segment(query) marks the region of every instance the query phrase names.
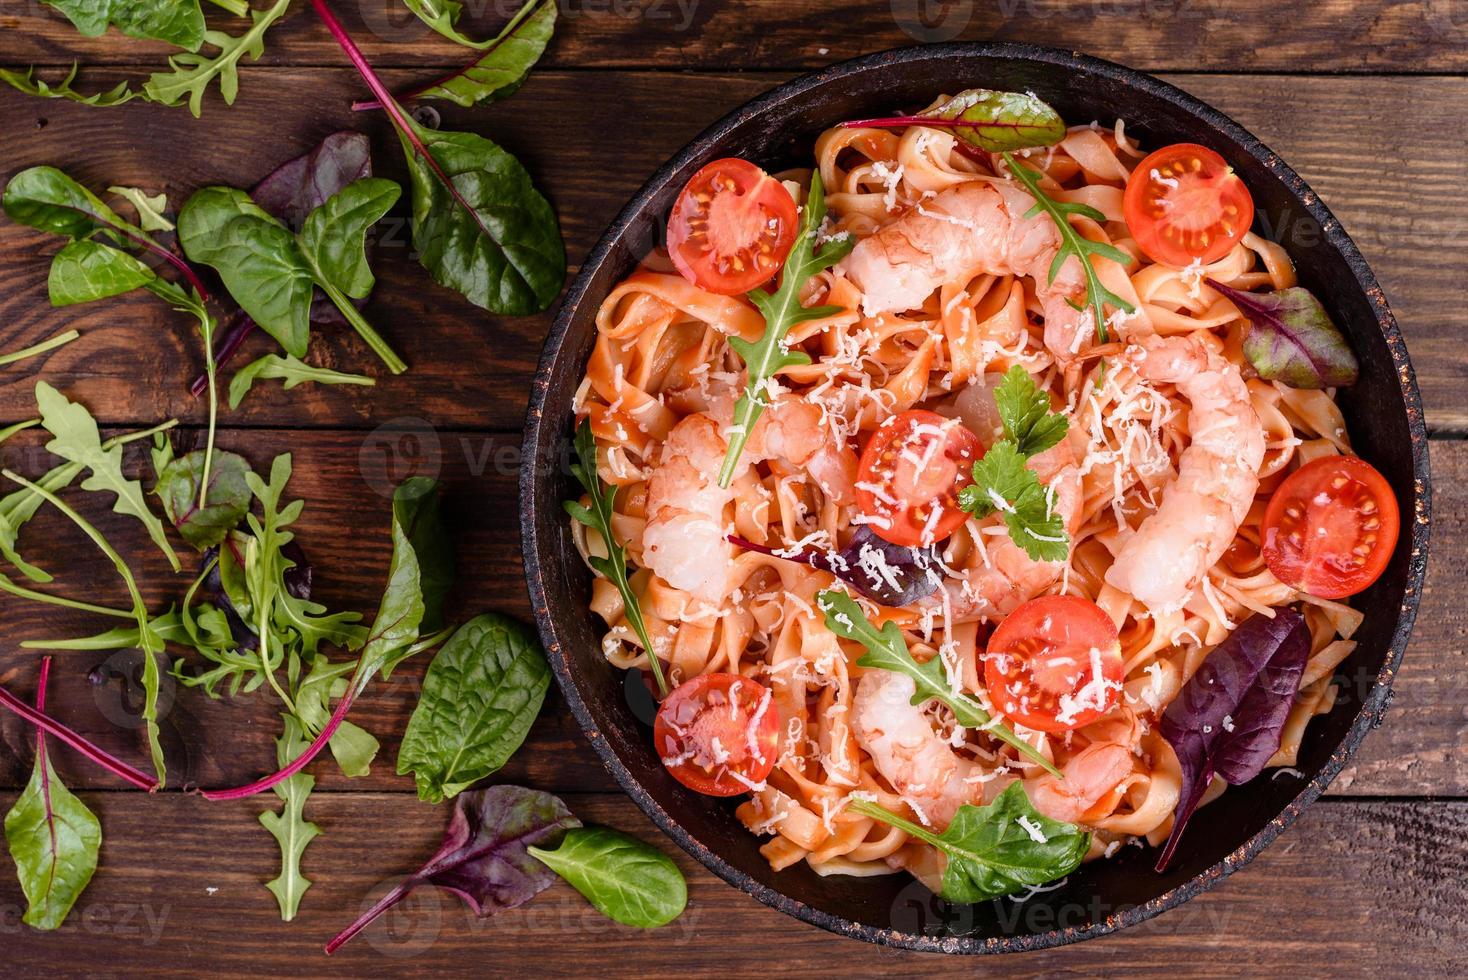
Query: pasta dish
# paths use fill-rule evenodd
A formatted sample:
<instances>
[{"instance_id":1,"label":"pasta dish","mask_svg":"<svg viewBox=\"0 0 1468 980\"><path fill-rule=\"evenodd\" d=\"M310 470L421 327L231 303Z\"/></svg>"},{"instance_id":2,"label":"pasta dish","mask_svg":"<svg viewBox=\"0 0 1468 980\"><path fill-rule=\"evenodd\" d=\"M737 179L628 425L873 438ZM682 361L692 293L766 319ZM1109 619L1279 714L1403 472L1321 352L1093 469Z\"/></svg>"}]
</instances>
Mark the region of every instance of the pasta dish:
<instances>
[{"instance_id":1,"label":"pasta dish","mask_svg":"<svg viewBox=\"0 0 1468 980\"><path fill-rule=\"evenodd\" d=\"M1289 254L1251 229L1253 202L1243 181L1215 151L1188 143L1147 150L1117 124L1069 126L1034 96L977 89L941 98L915 115L848 121L819 135L809 167L769 174L748 160L717 160L695 174L673 209L667 240L601 302L596 341L576 403L589 494L569 505L579 546L594 568L590 606L605 623L605 658L657 681L661 704L651 742L672 777L703 794L738 797L737 814L776 870L803 862L822 875L912 874L947 899L970 902L1039 886L1129 844L1162 846L1161 870L1195 808L1268 768L1288 779L1309 720L1332 709L1334 670L1349 653L1362 616L1343 601L1377 579L1396 545L1398 507L1382 476L1355 455L1333 392L1356 379L1357 362L1320 302L1297 284Z\"/></svg>"}]
</instances>

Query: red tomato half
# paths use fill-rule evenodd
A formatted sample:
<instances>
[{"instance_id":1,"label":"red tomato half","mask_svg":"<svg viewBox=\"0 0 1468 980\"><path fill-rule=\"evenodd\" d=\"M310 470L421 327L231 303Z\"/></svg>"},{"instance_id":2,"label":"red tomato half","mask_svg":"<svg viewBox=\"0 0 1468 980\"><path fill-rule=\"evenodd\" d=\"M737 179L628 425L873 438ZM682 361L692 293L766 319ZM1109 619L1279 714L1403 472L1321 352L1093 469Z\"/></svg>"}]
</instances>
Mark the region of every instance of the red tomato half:
<instances>
[{"instance_id":1,"label":"red tomato half","mask_svg":"<svg viewBox=\"0 0 1468 980\"><path fill-rule=\"evenodd\" d=\"M893 544L909 547L927 546L945 539L964 523L968 515L958 506L958 492L973 482L972 467L984 454L983 442L957 419L950 419L926 410L909 410L892 417L877 429L862 453L858 467L857 504L874 533Z\"/></svg>"},{"instance_id":2,"label":"red tomato half","mask_svg":"<svg viewBox=\"0 0 1468 980\"><path fill-rule=\"evenodd\" d=\"M654 745L664 765L679 782L698 792L713 796L734 796L747 792L770 774L777 757L779 732L778 714L768 688L751 679L728 673L703 674L678 686L661 704L654 722Z\"/></svg>"},{"instance_id":3,"label":"red tomato half","mask_svg":"<svg viewBox=\"0 0 1468 980\"><path fill-rule=\"evenodd\" d=\"M786 260L797 232L797 205L782 183L751 163L734 157L712 161L692 177L675 202L668 225L668 249L673 263L686 279L703 289L723 295L737 295L748 291L770 280Z\"/></svg>"},{"instance_id":4,"label":"red tomato half","mask_svg":"<svg viewBox=\"0 0 1468 980\"><path fill-rule=\"evenodd\" d=\"M1177 267L1187 266L1196 259L1208 264L1224 256L1250 229L1255 207L1246 185L1219 154L1201 145L1184 143L1161 148L1144 159L1132 172L1124 194L1124 218L1140 248L1155 261Z\"/></svg>"},{"instance_id":5,"label":"red tomato half","mask_svg":"<svg viewBox=\"0 0 1468 980\"><path fill-rule=\"evenodd\" d=\"M1027 728L1057 734L1088 725L1113 709L1120 698L1123 667L1117 631L1110 617L1092 601L1075 596L1045 596L1023 603L1000 624L990 639L984 657L985 683L992 703L1006 716Z\"/></svg>"},{"instance_id":6,"label":"red tomato half","mask_svg":"<svg viewBox=\"0 0 1468 980\"><path fill-rule=\"evenodd\" d=\"M1374 467L1355 456L1328 456L1307 463L1286 478L1271 497L1264 517L1262 550L1265 561L1278 580L1317 597L1336 599L1359 593L1380 577L1394 550L1399 532L1398 502L1384 477Z\"/></svg>"}]
</instances>

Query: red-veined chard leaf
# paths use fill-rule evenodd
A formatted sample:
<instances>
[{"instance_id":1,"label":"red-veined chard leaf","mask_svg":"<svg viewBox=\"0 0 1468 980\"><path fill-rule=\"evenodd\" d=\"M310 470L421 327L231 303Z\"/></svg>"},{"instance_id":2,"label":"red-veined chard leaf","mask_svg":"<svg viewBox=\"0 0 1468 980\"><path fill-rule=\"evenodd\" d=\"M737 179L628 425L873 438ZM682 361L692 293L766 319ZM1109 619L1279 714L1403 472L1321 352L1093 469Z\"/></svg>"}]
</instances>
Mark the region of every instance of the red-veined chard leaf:
<instances>
[{"instance_id":1,"label":"red-veined chard leaf","mask_svg":"<svg viewBox=\"0 0 1468 980\"><path fill-rule=\"evenodd\" d=\"M1252 325L1243 343L1243 352L1260 377L1301 389L1319 389L1352 385L1359 379L1359 364L1346 339L1317 298L1302 286L1264 293L1254 293L1237 290L1209 279L1208 284L1228 298Z\"/></svg>"},{"instance_id":2,"label":"red-veined chard leaf","mask_svg":"<svg viewBox=\"0 0 1468 980\"><path fill-rule=\"evenodd\" d=\"M423 868L396 886L325 947L330 955L418 887L428 885L448 890L461 898L481 918L518 907L556 882L555 872L528 852L530 845L555 845L566 831L581 825L559 799L547 793L515 786L500 785L458 796L442 848Z\"/></svg>"},{"instance_id":3,"label":"red-veined chard leaf","mask_svg":"<svg viewBox=\"0 0 1468 980\"><path fill-rule=\"evenodd\" d=\"M1284 724L1299 687L1302 672L1310 651L1310 634L1303 615L1291 609L1275 609L1273 618L1257 614L1239 625L1222 643L1215 647L1166 710L1158 730L1175 751L1181 767L1182 790L1175 811L1173 827L1155 868L1164 871L1190 818L1215 774L1233 786L1255 779L1279 747Z\"/></svg>"},{"instance_id":4,"label":"red-veined chard leaf","mask_svg":"<svg viewBox=\"0 0 1468 980\"><path fill-rule=\"evenodd\" d=\"M1065 122L1054 109L1034 94L975 88L962 91L938 107L921 115L888 117L850 121L841 125L849 127L895 127L917 125L951 130L958 139L987 152L996 153L1057 144L1066 136Z\"/></svg>"},{"instance_id":5,"label":"red-veined chard leaf","mask_svg":"<svg viewBox=\"0 0 1468 980\"><path fill-rule=\"evenodd\" d=\"M201 484L206 465L205 452L195 451L174 459L160 472L155 491L162 500L165 513L187 542L201 551L220 544L228 533L238 525L250 508L253 498L246 476L251 468L243 457L229 451L215 451L208 472L209 485L204 507L199 507Z\"/></svg>"},{"instance_id":6,"label":"red-veined chard leaf","mask_svg":"<svg viewBox=\"0 0 1468 980\"><path fill-rule=\"evenodd\" d=\"M893 544L877 536L865 525L859 525L847 545L837 551L827 551L813 547L790 550L773 549L735 536L729 538L730 542L744 549L802 563L829 572L875 602L894 607L906 606L932 594L940 584L938 557L935 547L913 548Z\"/></svg>"},{"instance_id":7,"label":"red-veined chard leaf","mask_svg":"<svg viewBox=\"0 0 1468 980\"><path fill-rule=\"evenodd\" d=\"M95 873L102 837L100 823L94 813L59 780L49 760L44 731L36 735L36 754L31 779L4 820L4 833L28 906L22 921L36 929L51 930L59 928ZM43 658L35 709L43 713L51 657Z\"/></svg>"}]
</instances>

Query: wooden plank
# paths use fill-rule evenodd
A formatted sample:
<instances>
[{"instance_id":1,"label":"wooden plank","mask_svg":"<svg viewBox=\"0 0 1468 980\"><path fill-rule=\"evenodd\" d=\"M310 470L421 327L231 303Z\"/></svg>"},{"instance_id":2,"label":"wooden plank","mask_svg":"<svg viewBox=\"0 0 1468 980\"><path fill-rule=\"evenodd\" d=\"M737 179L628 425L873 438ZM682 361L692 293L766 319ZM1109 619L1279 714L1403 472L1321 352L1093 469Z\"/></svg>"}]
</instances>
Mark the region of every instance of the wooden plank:
<instances>
[{"instance_id":1,"label":"wooden plank","mask_svg":"<svg viewBox=\"0 0 1468 980\"><path fill-rule=\"evenodd\" d=\"M1125 0L1077 4L1068 0L946 0L904 0L848 5L837 15L821 0L765 0L743 4L706 0L560 0L562 17L546 62L557 67L655 67L663 69L813 68L860 54L932 41L1020 41L1076 49L1150 70L1370 72L1447 72L1468 70L1468 18L1448 0L1406 5L1385 0L1322 0L1304 5L1252 0ZM83 39L54 11L17 0L0 15L11 62L115 64L162 64L169 47L119 38ZM470 54L426 29L395 0L365 0L333 7L371 59L384 66L457 65ZM341 53L305 3L271 33L266 58L269 63L304 65L342 64ZM522 0L468 0L463 24L472 36L491 36ZM210 11L214 26L239 34L239 23Z\"/></svg>"},{"instance_id":2,"label":"wooden plank","mask_svg":"<svg viewBox=\"0 0 1468 980\"><path fill-rule=\"evenodd\" d=\"M690 880L690 904L682 919L656 932L640 932L606 921L563 883L519 910L477 921L449 894L421 891L328 960L320 947L392 884L421 865L438 847L446 812L394 794L323 794L308 801L307 814L325 833L307 850L303 870L313 882L294 923L280 923L274 898L261 885L279 870L276 845L254 820L261 804L210 805L199 798L122 793L85 796L102 818L105 840L100 871L58 936L40 936L18 923L23 899L8 867L0 877L0 933L5 936L7 966L17 975L93 973L102 962L121 973L144 969L149 976L256 975L482 974L486 964L533 961L537 976L685 976L697 964L728 977L768 977L774 962L782 975L827 976L834 961L858 976L950 976L960 965L946 958L875 947L833 936L765 907L713 877L658 834L628 799L609 795L571 795L566 800L578 817L638 834L673 855ZM1246 946L1251 976L1314 975L1328 961L1333 975L1461 976L1468 925L1460 910L1468 897L1468 803L1320 802L1252 864L1195 900L1120 934L1074 946L986 962L983 969L1040 976L1067 973L1173 978L1184 957L1191 976L1237 977L1237 966L1214 953ZM1095 909L1061 909L1067 926L1089 921ZM1046 909L1016 912L1047 928ZM9 807L14 794L0 794L0 806Z\"/></svg>"},{"instance_id":3,"label":"wooden plank","mask_svg":"<svg viewBox=\"0 0 1468 980\"><path fill-rule=\"evenodd\" d=\"M263 471L275 453L291 451L296 465L290 493L308 501L297 534L316 568L316 592L331 609L355 609L371 616L388 560L388 499L381 491L415 471L439 474L446 484L445 507L459 547L457 606L464 616L493 609L524 617L529 614L516 541L516 437L436 431L437 452L396 455L391 444L344 432L226 431L219 444L242 451ZM1468 775L1461 764L1468 741L1463 713L1467 616L1461 598L1468 536L1468 442L1440 441L1432 444L1437 502L1432 563L1416 635L1397 682L1395 701L1383 727L1368 736L1355 763L1332 787L1332 792L1359 795L1468 795ZM238 785L262 773L272 761L278 710L264 693L215 702L198 691L180 690L162 721L174 785ZM136 719L136 702L125 708L121 680L94 687L86 677L99 664L122 670L134 654L60 653L51 686L50 709L108 749L134 761L146 758ZM615 788L557 697L553 694L528 743L507 766L505 779L522 779L554 791ZM348 782L327 761L316 766L323 790L413 790L409 778L392 775L399 740L417 696L423 664L415 661L369 690L352 715L383 741L383 754L371 777ZM47 508L23 532L21 550L57 573L56 593L125 606L124 587L87 541ZM0 648L0 681L28 698L33 690L36 654L18 648L19 640L87 635L115 625L101 617L72 613L4 596L0 600L10 643ZM172 574L135 521L111 515L99 494L67 494L129 556L155 611L180 598L189 578ZM3 713L0 723L0 787L22 786L28 774L29 736L19 719ZM36 436L26 432L0 448L0 463L36 475L49 465ZM77 786L116 788L120 784L68 752L57 758L63 777ZM1346 677L1344 683L1370 683L1370 678ZM130 457L138 468L143 464L140 449Z\"/></svg>"},{"instance_id":4,"label":"wooden plank","mask_svg":"<svg viewBox=\"0 0 1468 980\"><path fill-rule=\"evenodd\" d=\"M1433 425L1438 432L1468 432L1468 408L1459 395L1468 365L1458 284L1468 277L1468 207L1458 189L1468 183L1468 161L1461 152L1459 118L1468 101L1468 79L1244 77L1188 75L1173 79L1234 115L1292 161L1339 214L1379 273L1407 333ZM373 135L380 173L402 180L402 160L382 119L346 110L360 83L346 70L263 70L251 72L233 109L211 102L202 121L174 110L136 104L109 110L31 100L7 89L0 91L0 118L23 123L8 143L6 173L42 163L61 167L93 187L122 183L168 191L176 205L203 183L247 185L335 129L359 127ZM288 394L268 385L227 417L233 424L369 428L406 415L460 428L516 429L549 317L493 318L433 284L410 256L402 203L382 228L376 264L381 282L367 315L413 367L405 376L380 378L377 388L305 386ZM678 77L661 74L540 72L514 99L479 110L444 111L444 126L491 134L519 155L548 191L561 217L572 263L579 261L625 201L660 162L720 114L773 85L781 75ZM122 424L145 423L170 414L202 419L202 408L184 389L202 362L187 320L146 296L57 311L47 306L44 275L57 240L7 222L0 223L0 350L17 349L74 325L84 338L44 359L0 369L0 419L24 417L37 370L86 399L103 418ZM351 333L332 329L316 336L311 358L326 366L382 375L370 353ZM1362 149L1362 132L1413 133L1411 153ZM302 91L314 92L311 113L283 123L279 106L294 104ZM616 118L636 118L636 128L604 125ZM268 338L258 337L249 354L267 350Z\"/></svg>"}]
</instances>

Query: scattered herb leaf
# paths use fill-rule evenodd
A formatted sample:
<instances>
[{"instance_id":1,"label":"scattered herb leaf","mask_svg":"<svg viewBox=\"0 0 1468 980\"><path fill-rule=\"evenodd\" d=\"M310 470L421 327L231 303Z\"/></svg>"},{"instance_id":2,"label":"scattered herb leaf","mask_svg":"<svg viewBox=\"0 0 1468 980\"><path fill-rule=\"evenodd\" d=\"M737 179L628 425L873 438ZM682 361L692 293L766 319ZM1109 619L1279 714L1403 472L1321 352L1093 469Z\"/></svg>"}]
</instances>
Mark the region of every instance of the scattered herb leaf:
<instances>
[{"instance_id":1,"label":"scattered herb leaf","mask_svg":"<svg viewBox=\"0 0 1468 980\"><path fill-rule=\"evenodd\" d=\"M304 383L313 383L333 385L341 384L364 386L374 386L377 382L371 377L312 366L291 355L267 354L236 371L231 380L229 391L229 406L236 409L258 380L274 379L283 381L285 391Z\"/></svg>"},{"instance_id":2,"label":"scattered herb leaf","mask_svg":"<svg viewBox=\"0 0 1468 980\"><path fill-rule=\"evenodd\" d=\"M301 862L305 849L321 832L319 826L304 819L304 806L314 787L315 777L301 771L273 788L283 803L280 813L267 810L258 815L259 822L276 838L280 848L282 864L280 875L265 886L276 896L283 921L293 921L298 912L301 899L312 883L301 871ZM283 715L284 731L277 741L277 759L282 766L307 745L299 723L290 715Z\"/></svg>"},{"instance_id":3,"label":"scattered herb leaf","mask_svg":"<svg viewBox=\"0 0 1468 980\"><path fill-rule=\"evenodd\" d=\"M249 510L253 499L247 480L250 468L245 458L230 452L216 452L208 477L209 483L207 490L200 485L204 477L205 458L202 452L196 451L174 459L166 465L159 475L155 491L162 500L165 513L187 542L200 551L219 545L230 531L236 528ZM199 499L207 499L206 506L199 507Z\"/></svg>"},{"instance_id":4,"label":"scattered herb leaf","mask_svg":"<svg viewBox=\"0 0 1468 980\"><path fill-rule=\"evenodd\" d=\"M81 34L88 37L101 37L110 25L117 27L122 33L130 37L163 41L189 51L197 51L205 39L205 20L198 0L41 0L66 16Z\"/></svg>"},{"instance_id":5,"label":"scattered herb leaf","mask_svg":"<svg viewBox=\"0 0 1468 980\"><path fill-rule=\"evenodd\" d=\"M687 903L687 883L675 863L655 847L637 838L606 827L583 827L567 830L558 848L552 849L530 846L527 851L568 882L606 916L625 925L648 929L667 925L682 913Z\"/></svg>"},{"instance_id":6,"label":"scattered herb leaf","mask_svg":"<svg viewBox=\"0 0 1468 980\"><path fill-rule=\"evenodd\" d=\"M878 536L866 525L858 525L847 545L834 553L810 547L794 552L769 548L735 536L727 538L730 542L744 549L802 563L829 572L871 600L892 607L907 606L935 592L941 580L936 547L910 548L888 542ZM875 551L875 561L868 557Z\"/></svg>"},{"instance_id":7,"label":"scattered herb leaf","mask_svg":"<svg viewBox=\"0 0 1468 980\"><path fill-rule=\"evenodd\" d=\"M291 0L277 0L274 6L264 10L251 10L253 25L237 38L216 30L207 30L202 37L203 44L217 48L219 53L211 56L194 53L177 54L169 59L170 71L154 73L144 85L144 93L152 101L171 106L180 105L187 98L190 111L196 118L201 115L203 98L211 83L217 78L226 105L233 105L238 91L238 66L246 56L256 61L264 54L264 38L267 31L287 13Z\"/></svg>"},{"instance_id":8,"label":"scattered herb leaf","mask_svg":"<svg viewBox=\"0 0 1468 980\"><path fill-rule=\"evenodd\" d=\"M80 67L74 62L66 77L54 85L34 76L35 66L27 67L24 71L9 69L0 69L0 80L21 92L36 97L67 100L79 104L97 107L111 107L124 104L143 95L132 90L127 82L122 82L108 90L92 93L82 93L72 88Z\"/></svg>"},{"instance_id":9,"label":"scattered herb leaf","mask_svg":"<svg viewBox=\"0 0 1468 980\"><path fill-rule=\"evenodd\" d=\"M113 186L108 188L109 192L121 196L130 202L139 215L140 226L147 232L173 232L176 226L164 216L168 206L167 194L161 194L150 196L140 189L122 186Z\"/></svg>"},{"instance_id":10,"label":"scattered herb leaf","mask_svg":"<svg viewBox=\"0 0 1468 980\"><path fill-rule=\"evenodd\" d=\"M1302 286L1264 293L1244 292L1209 279L1208 284L1229 299L1252 326L1243 342L1243 353L1262 379L1281 382L1296 389L1321 389L1354 385L1359 379L1359 364L1346 339L1317 298Z\"/></svg>"}]
</instances>

